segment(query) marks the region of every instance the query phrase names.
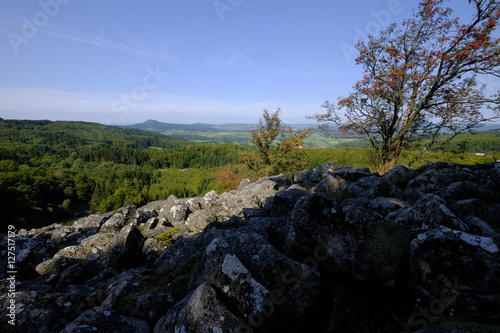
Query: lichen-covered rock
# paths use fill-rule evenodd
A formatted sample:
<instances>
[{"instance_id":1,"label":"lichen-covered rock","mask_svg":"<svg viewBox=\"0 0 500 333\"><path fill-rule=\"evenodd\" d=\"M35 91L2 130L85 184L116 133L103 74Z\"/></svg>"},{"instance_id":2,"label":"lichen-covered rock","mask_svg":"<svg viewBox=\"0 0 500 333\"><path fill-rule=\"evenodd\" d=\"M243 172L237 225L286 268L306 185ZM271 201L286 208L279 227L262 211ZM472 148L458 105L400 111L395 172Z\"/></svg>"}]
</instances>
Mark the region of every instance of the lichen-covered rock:
<instances>
[{"instance_id":1,"label":"lichen-covered rock","mask_svg":"<svg viewBox=\"0 0 500 333\"><path fill-rule=\"evenodd\" d=\"M202 283L195 291L188 295L171 310L166 313L158 322L153 331L155 333L164 333L191 332L195 333L214 332L234 333L238 332L251 332L251 328L247 328L241 324L238 318L229 311L210 284L206 283Z\"/></svg>"},{"instance_id":2,"label":"lichen-covered rock","mask_svg":"<svg viewBox=\"0 0 500 333\"><path fill-rule=\"evenodd\" d=\"M216 215L212 211L208 210L198 210L188 216L185 226L188 230L192 232L200 232L210 223L216 221Z\"/></svg>"},{"instance_id":3,"label":"lichen-covered rock","mask_svg":"<svg viewBox=\"0 0 500 333\"><path fill-rule=\"evenodd\" d=\"M143 263L148 267L152 267L154 263L163 253L167 248L171 246L171 244L152 238L148 238L144 243L142 251L143 253Z\"/></svg>"},{"instance_id":4,"label":"lichen-covered rock","mask_svg":"<svg viewBox=\"0 0 500 333\"><path fill-rule=\"evenodd\" d=\"M370 168L360 168L354 167L344 166L333 170L330 174L330 175L344 179L348 182L355 182L360 179L364 177L371 176L372 174L369 169Z\"/></svg>"},{"instance_id":5,"label":"lichen-covered rock","mask_svg":"<svg viewBox=\"0 0 500 333\"><path fill-rule=\"evenodd\" d=\"M265 206L266 210L268 211L270 216L275 217L286 217L290 215L292 211L295 204L299 198L307 194L307 192L301 190L295 189L290 190L282 191L277 192L269 203L269 204Z\"/></svg>"},{"instance_id":6,"label":"lichen-covered rock","mask_svg":"<svg viewBox=\"0 0 500 333\"><path fill-rule=\"evenodd\" d=\"M34 238L26 237L15 237L15 255L16 279L21 280L26 280L34 278L38 275L35 270L36 266L40 263L53 257L57 251L58 248L50 241L50 234L46 237L38 237ZM8 252L11 252L11 261L12 259L12 251L8 251L7 241L1 249L0 257L5 264L0 269L0 278L5 278L8 276L7 272ZM38 236L43 234L37 234Z\"/></svg>"},{"instance_id":7,"label":"lichen-covered rock","mask_svg":"<svg viewBox=\"0 0 500 333\"><path fill-rule=\"evenodd\" d=\"M329 195L333 195L334 194L345 186L347 182L343 179L329 174L318 183L315 188L314 186L314 192L317 193L324 193Z\"/></svg>"},{"instance_id":8,"label":"lichen-covered rock","mask_svg":"<svg viewBox=\"0 0 500 333\"><path fill-rule=\"evenodd\" d=\"M109 214L94 214L78 219L74 222L73 227L78 229L82 232L86 232L90 230L96 230L100 227L101 223L104 219L107 219Z\"/></svg>"},{"instance_id":9,"label":"lichen-covered rock","mask_svg":"<svg viewBox=\"0 0 500 333\"><path fill-rule=\"evenodd\" d=\"M202 202L203 198L199 197L195 197L193 198L188 198L190 199L186 200L186 204L188 208L191 212L194 212L198 210L203 209Z\"/></svg>"},{"instance_id":10,"label":"lichen-covered rock","mask_svg":"<svg viewBox=\"0 0 500 333\"><path fill-rule=\"evenodd\" d=\"M152 219L157 218L158 214L159 213L154 210L150 209L141 209L143 210L138 210L138 216L136 224L139 224L147 222L147 221Z\"/></svg>"},{"instance_id":11,"label":"lichen-covered rock","mask_svg":"<svg viewBox=\"0 0 500 333\"><path fill-rule=\"evenodd\" d=\"M173 225L175 226L183 224L188 214L188 207L184 201L172 195L171 194L161 206L158 217L160 219L164 218Z\"/></svg>"},{"instance_id":12,"label":"lichen-covered rock","mask_svg":"<svg viewBox=\"0 0 500 333\"><path fill-rule=\"evenodd\" d=\"M295 206L287 227L287 246L290 253L300 259L309 257L314 259L322 270L356 281L365 281L386 282L397 278L401 273L408 256L409 234L404 227L382 220L382 216L364 208L356 206L345 206L343 213L338 212L333 201L324 196L314 194L306 196L300 199Z\"/></svg>"},{"instance_id":13,"label":"lichen-covered rock","mask_svg":"<svg viewBox=\"0 0 500 333\"><path fill-rule=\"evenodd\" d=\"M384 178L377 175L372 175L359 179L357 182L346 185L346 190L352 194L357 197L371 198L372 199L379 197L402 197L402 191L397 188L391 188L388 182ZM397 193L391 193L391 189L392 192L396 191Z\"/></svg>"},{"instance_id":14,"label":"lichen-covered rock","mask_svg":"<svg viewBox=\"0 0 500 333\"><path fill-rule=\"evenodd\" d=\"M133 225L129 225L123 228L114 240L106 262L106 266L113 269L130 268L140 266L142 262L142 251L145 240L140 231Z\"/></svg>"},{"instance_id":15,"label":"lichen-covered rock","mask_svg":"<svg viewBox=\"0 0 500 333\"><path fill-rule=\"evenodd\" d=\"M265 178L247 186L240 191L231 191L223 193L219 198L218 205L215 209L218 222L219 221L227 221L231 216L235 215L243 218L243 208L263 208L267 198L274 195L278 189L277 183L269 179Z\"/></svg>"},{"instance_id":16,"label":"lichen-covered rock","mask_svg":"<svg viewBox=\"0 0 500 333\"><path fill-rule=\"evenodd\" d=\"M452 312L455 317L471 319L480 322L487 322L500 324L500 316L497 310L500 303L500 256L499 245L491 238L474 235L445 227L440 227L420 234L411 242L410 279L411 286L415 289L422 303L427 304L432 302L436 309L434 315L440 317Z\"/></svg>"},{"instance_id":17,"label":"lichen-covered rock","mask_svg":"<svg viewBox=\"0 0 500 333\"><path fill-rule=\"evenodd\" d=\"M137 224L140 216L135 206L131 205L121 207L121 208L101 225L100 232L108 232L112 233L114 232L118 232L127 225L133 224Z\"/></svg>"},{"instance_id":18,"label":"lichen-covered rock","mask_svg":"<svg viewBox=\"0 0 500 333\"><path fill-rule=\"evenodd\" d=\"M457 230L466 231L469 229L468 225L457 216L449 207L449 206L445 200L437 195L433 194L422 195L411 207L404 208L388 214L387 218L396 222L397 223L408 227L412 230L418 232L437 228L441 225Z\"/></svg>"},{"instance_id":19,"label":"lichen-covered rock","mask_svg":"<svg viewBox=\"0 0 500 333\"><path fill-rule=\"evenodd\" d=\"M67 257L56 257L43 262L38 265L37 265L35 269L38 274L42 275L46 273L54 270L58 270L66 268L71 265L75 263L78 259Z\"/></svg>"},{"instance_id":20,"label":"lichen-covered rock","mask_svg":"<svg viewBox=\"0 0 500 333\"><path fill-rule=\"evenodd\" d=\"M332 162L327 163L322 165L298 172L294 180L295 182L308 189L313 187L317 184L329 173L334 172L334 166Z\"/></svg>"}]
</instances>

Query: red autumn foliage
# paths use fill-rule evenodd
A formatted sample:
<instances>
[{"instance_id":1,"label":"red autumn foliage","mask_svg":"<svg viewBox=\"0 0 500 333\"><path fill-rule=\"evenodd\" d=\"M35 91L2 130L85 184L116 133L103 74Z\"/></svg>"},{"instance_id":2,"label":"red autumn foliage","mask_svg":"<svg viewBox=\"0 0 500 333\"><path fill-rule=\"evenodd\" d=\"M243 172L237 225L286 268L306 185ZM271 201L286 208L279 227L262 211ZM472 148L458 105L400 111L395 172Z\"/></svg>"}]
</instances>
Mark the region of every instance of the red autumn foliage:
<instances>
[{"instance_id":1,"label":"red autumn foliage","mask_svg":"<svg viewBox=\"0 0 500 333\"><path fill-rule=\"evenodd\" d=\"M344 134L353 131L368 140L382 163L398 160L403 150L412 147L413 143L427 141L416 158L428 152L441 148L457 135L477 127L480 123L500 118L500 100L498 94L486 96L485 85L477 84L486 74L499 77L500 53L500 39L493 36L500 14L500 4L493 0L471 0L471 18L464 18L464 23L458 18L453 18L453 9L444 7L445 0L425 0L420 2L417 12L400 26L393 24L377 37L371 36L368 42L358 42L359 57L355 61L364 68L364 77L353 86L354 90L346 97L339 98L337 103L325 102L326 113L313 116L326 129L330 121L341 127ZM480 112L486 108L493 110L493 116L486 117ZM451 135L443 137L444 132Z\"/></svg>"}]
</instances>

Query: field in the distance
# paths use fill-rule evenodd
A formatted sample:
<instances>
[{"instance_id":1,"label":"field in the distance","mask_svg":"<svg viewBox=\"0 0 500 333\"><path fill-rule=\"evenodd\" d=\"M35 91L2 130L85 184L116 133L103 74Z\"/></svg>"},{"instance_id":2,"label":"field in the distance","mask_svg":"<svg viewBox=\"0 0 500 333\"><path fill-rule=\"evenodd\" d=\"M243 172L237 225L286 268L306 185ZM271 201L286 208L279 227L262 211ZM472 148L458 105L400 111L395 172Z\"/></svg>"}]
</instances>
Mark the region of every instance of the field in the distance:
<instances>
[{"instance_id":1,"label":"field in the distance","mask_svg":"<svg viewBox=\"0 0 500 333\"><path fill-rule=\"evenodd\" d=\"M149 120L139 124L128 125L126 127L144 130L185 139L198 143L209 144L234 144L251 145L251 138L250 131L258 128L258 125L246 124L225 124L221 125L199 124L195 124L189 125L164 123L152 120ZM366 142L360 138L338 137L330 138L321 131L315 128L304 141L305 147L312 148L361 148L366 147ZM316 124L296 124L291 126L295 130L309 128L314 128Z\"/></svg>"}]
</instances>

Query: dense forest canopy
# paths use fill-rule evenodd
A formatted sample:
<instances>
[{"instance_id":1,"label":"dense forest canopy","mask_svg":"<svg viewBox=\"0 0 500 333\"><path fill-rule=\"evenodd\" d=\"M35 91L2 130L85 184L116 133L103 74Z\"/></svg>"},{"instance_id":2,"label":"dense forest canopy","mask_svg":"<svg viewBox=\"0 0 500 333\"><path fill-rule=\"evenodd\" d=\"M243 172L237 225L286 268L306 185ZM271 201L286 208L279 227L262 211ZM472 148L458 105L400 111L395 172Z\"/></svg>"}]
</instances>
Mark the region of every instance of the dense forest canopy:
<instances>
[{"instance_id":1,"label":"dense forest canopy","mask_svg":"<svg viewBox=\"0 0 500 333\"><path fill-rule=\"evenodd\" d=\"M213 189L220 192L226 189L217 183L214 174L229 165L235 165L242 155L254 151L251 146L228 144L197 144L174 137L135 129L115 127L83 122L35 120L4 120L0 118L0 204L3 215L1 222L3 226L14 223L20 228L30 228L73 219L80 213L111 211L127 204L141 205L156 200L164 200L170 195L181 197L190 197L202 195ZM500 131L496 130L459 138L449 151L436 155L434 159L462 163L483 163L499 159L500 145ZM339 146L339 149L304 149L308 167L331 161L336 165L371 166L372 162L369 150ZM456 154L463 151L489 153L481 157L474 154Z\"/></svg>"},{"instance_id":2,"label":"dense forest canopy","mask_svg":"<svg viewBox=\"0 0 500 333\"><path fill-rule=\"evenodd\" d=\"M154 200L165 199L171 194L181 197L202 194L212 186L210 168L235 162L243 147L227 145L194 145L183 139L132 129L127 129L91 123L62 121L0 120L0 200L4 217L2 223L16 222L30 226L43 224L63 218L71 218L75 209L89 210L93 212L103 212L115 209L125 204L143 204Z\"/></svg>"}]
</instances>

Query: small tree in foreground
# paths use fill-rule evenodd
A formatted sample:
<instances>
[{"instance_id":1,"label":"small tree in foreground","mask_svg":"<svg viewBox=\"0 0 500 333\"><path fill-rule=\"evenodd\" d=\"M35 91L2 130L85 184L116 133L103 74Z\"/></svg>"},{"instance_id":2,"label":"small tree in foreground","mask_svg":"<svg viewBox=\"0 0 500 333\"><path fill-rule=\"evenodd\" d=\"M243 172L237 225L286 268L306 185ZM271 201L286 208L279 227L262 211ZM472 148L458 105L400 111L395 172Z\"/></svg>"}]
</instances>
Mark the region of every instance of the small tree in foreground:
<instances>
[{"instance_id":1,"label":"small tree in foreground","mask_svg":"<svg viewBox=\"0 0 500 333\"><path fill-rule=\"evenodd\" d=\"M229 165L212 175L216 177L216 185L226 190L236 189L243 178L249 178L254 181L260 177L298 171L306 167L308 163L305 157L304 151L300 149L303 145L303 141L312 128L294 131L290 126L283 126L279 117L281 110L278 108L273 114L269 114L268 110L264 108L262 119L259 120L259 128L255 130L251 131L252 142L258 150L254 153L247 153L240 157L238 165Z\"/></svg>"},{"instance_id":2,"label":"small tree in foreground","mask_svg":"<svg viewBox=\"0 0 500 333\"><path fill-rule=\"evenodd\" d=\"M264 108L262 119L258 120L260 125L258 129L251 132L252 142L257 148L257 154L246 154L239 161L252 170L256 171L261 176L265 176L297 171L304 168L307 164L305 157L305 153L300 149L303 145L303 141L312 128L294 131L290 126L283 126L279 117L281 110L278 108L273 114L269 114L268 110Z\"/></svg>"},{"instance_id":3,"label":"small tree in foreground","mask_svg":"<svg viewBox=\"0 0 500 333\"><path fill-rule=\"evenodd\" d=\"M364 67L364 77L354 85L354 91L334 104L326 101L323 107L327 109L326 113L314 116L325 130L330 122L337 124L342 131L362 135L373 147L379 161L384 165L398 160L402 152L416 142L426 142L410 164L428 152L441 148L459 134L477 127L480 123L500 118L500 101L498 93L490 96L485 96L485 85L479 85L479 78L489 74L500 78L500 39L492 37L500 15L499 1L489 0L469 0L475 12L469 23L461 23L458 18L453 18L451 9L442 7L444 0L425 0L420 2L418 12L399 26L393 24L377 38L370 36L368 43L358 42L359 57L355 61ZM486 117L480 112L486 108L493 110L492 116Z\"/></svg>"}]
</instances>

